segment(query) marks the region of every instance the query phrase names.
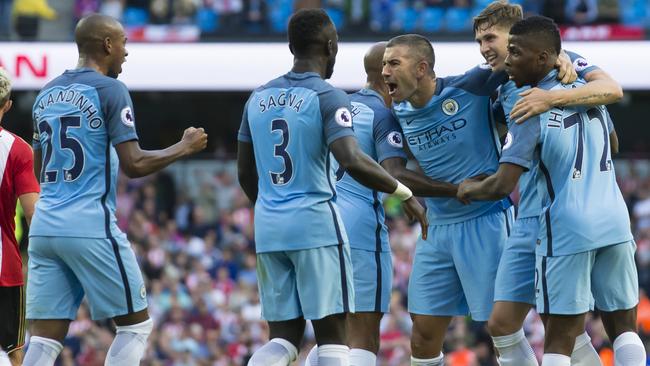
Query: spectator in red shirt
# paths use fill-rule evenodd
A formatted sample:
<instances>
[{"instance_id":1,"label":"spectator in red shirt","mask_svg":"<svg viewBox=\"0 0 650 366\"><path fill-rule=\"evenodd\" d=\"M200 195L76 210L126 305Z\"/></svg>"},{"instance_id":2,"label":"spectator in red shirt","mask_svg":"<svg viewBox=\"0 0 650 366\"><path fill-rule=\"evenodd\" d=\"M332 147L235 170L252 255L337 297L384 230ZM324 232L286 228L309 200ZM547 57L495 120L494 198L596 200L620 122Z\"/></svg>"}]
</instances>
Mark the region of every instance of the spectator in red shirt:
<instances>
[{"instance_id":1,"label":"spectator in red shirt","mask_svg":"<svg viewBox=\"0 0 650 366\"><path fill-rule=\"evenodd\" d=\"M0 124L0 346L7 352L12 363L19 366L22 362L22 348L24 344L25 321L24 286L21 255L15 235L15 223L14 219L17 201L19 199L23 208L27 222L30 224L39 191L39 185L34 174L33 165L33 152L30 146L21 138L2 128ZM10 98L11 88L11 82L5 70L0 67L0 123L5 113L9 111L12 105Z\"/></svg>"}]
</instances>

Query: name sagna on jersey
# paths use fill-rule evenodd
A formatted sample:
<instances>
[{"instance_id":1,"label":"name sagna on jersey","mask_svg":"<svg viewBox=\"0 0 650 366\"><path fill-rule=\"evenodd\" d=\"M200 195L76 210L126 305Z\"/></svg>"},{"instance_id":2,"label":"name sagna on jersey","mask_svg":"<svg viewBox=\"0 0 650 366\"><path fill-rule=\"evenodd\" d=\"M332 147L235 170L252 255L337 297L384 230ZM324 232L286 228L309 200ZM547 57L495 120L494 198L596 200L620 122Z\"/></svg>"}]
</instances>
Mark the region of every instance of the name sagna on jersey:
<instances>
[{"instance_id":1,"label":"name sagna on jersey","mask_svg":"<svg viewBox=\"0 0 650 366\"><path fill-rule=\"evenodd\" d=\"M33 116L34 120L39 120L39 116L46 108L58 103L64 103L78 108L88 122L90 126L95 129L100 127L103 122L102 118L98 115L98 109L91 100L78 91L71 89L66 90L54 89L41 97L34 112Z\"/></svg>"},{"instance_id":2,"label":"name sagna on jersey","mask_svg":"<svg viewBox=\"0 0 650 366\"><path fill-rule=\"evenodd\" d=\"M280 93L273 94L269 94L267 97L259 99L258 105L261 113L265 112L272 108L285 108L287 107L292 108L295 112L299 113L302 106L305 100L296 94L290 92L282 91L278 92Z\"/></svg>"}]
</instances>

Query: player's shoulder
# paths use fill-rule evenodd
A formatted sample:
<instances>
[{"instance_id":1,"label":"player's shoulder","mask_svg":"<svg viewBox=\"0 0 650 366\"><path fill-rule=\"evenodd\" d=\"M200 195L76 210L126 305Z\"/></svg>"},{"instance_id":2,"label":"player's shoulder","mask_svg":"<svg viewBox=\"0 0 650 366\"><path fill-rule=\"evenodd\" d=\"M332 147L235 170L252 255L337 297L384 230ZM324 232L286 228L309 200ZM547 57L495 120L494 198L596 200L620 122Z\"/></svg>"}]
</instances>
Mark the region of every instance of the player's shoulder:
<instances>
[{"instance_id":1,"label":"player's shoulder","mask_svg":"<svg viewBox=\"0 0 650 366\"><path fill-rule=\"evenodd\" d=\"M31 157L33 153L32 147L23 139L19 136L3 128L0 132L0 138L4 137L5 139L8 137L11 139L12 143L10 154L14 155L23 156L27 156Z\"/></svg>"}]
</instances>

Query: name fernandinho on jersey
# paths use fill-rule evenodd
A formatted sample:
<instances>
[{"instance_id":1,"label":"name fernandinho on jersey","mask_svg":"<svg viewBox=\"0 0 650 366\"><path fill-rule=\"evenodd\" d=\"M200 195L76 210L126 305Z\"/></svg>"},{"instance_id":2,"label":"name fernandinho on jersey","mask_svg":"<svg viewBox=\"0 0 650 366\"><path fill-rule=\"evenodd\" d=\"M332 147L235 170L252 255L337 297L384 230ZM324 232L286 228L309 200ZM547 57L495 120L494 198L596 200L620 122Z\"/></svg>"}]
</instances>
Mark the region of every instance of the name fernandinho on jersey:
<instances>
[{"instance_id":1,"label":"name fernandinho on jersey","mask_svg":"<svg viewBox=\"0 0 650 366\"><path fill-rule=\"evenodd\" d=\"M33 116L34 120L38 120L41 113L48 107L58 103L63 103L77 107L81 113L83 113L90 126L100 126L103 122L102 118L98 116L98 109L91 100L78 91L72 89L66 90L58 89L54 89L41 97Z\"/></svg>"},{"instance_id":2,"label":"name fernandinho on jersey","mask_svg":"<svg viewBox=\"0 0 650 366\"><path fill-rule=\"evenodd\" d=\"M273 94L268 95L266 98L259 99L259 103L260 113L263 113L267 111L271 108L284 108L288 107L293 109L299 114L301 106L304 102L304 99L299 97L297 94L289 93L285 91L281 91L280 93L275 95Z\"/></svg>"}]
</instances>

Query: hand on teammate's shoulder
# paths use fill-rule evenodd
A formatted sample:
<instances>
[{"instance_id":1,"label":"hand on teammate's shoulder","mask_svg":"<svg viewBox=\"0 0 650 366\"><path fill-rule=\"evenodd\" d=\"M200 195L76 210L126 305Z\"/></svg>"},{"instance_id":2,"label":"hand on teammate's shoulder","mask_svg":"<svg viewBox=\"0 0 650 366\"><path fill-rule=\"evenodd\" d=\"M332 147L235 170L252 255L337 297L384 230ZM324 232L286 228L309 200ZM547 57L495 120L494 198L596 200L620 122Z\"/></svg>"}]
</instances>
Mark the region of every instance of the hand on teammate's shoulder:
<instances>
[{"instance_id":1,"label":"hand on teammate's shoulder","mask_svg":"<svg viewBox=\"0 0 650 366\"><path fill-rule=\"evenodd\" d=\"M193 154L201 151L205 149L207 145L207 135L203 128L190 127L185 130L181 141L185 144L188 149L188 154Z\"/></svg>"}]
</instances>

